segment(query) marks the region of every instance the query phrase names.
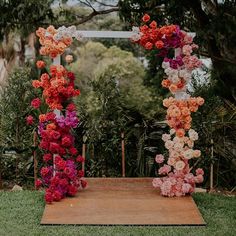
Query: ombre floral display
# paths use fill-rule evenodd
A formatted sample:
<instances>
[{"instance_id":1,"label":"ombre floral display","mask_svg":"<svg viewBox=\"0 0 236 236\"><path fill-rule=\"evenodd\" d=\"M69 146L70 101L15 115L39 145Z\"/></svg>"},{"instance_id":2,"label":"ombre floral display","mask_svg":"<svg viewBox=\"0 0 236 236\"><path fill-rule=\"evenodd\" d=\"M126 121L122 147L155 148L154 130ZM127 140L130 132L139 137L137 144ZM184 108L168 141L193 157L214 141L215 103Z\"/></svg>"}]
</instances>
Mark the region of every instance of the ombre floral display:
<instances>
[{"instance_id":1,"label":"ombre floral display","mask_svg":"<svg viewBox=\"0 0 236 236\"><path fill-rule=\"evenodd\" d=\"M43 158L44 166L40 169L41 178L36 181L37 188L46 187L45 200L48 204L54 201L58 201L67 196L74 196L80 188L84 188L87 184L83 177L84 173L81 169L84 158L80 155L74 145L74 137L72 133L73 128L77 127L79 120L76 114L76 106L71 100L71 98L79 95L80 91L74 87L74 83L75 77L73 73L66 70L66 68L61 65L51 65L50 68L49 73L43 73L38 80L34 80L32 84L34 88L42 90L42 99L36 98L32 100L31 105L34 109L40 109L42 103L45 102L48 107L48 112L39 115L38 124L38 135L40 139L39 147L43 152ZM71 38L61 34L61 38L54 38L58 31L51 26L46 29L41 28L36 32L40 37L40 41L43 46L40 51L42 55L48 55L52 57L60 55L63 51L71 42ZM43 69L46 65L44 61L38 61L36 64L39 69ZM34 122L33 116L29 116L26 120L27 124L32 125ZM63 43L63 47L60 48L61 43Z\"/></svg>"},{"instance_id":2,"label":"ombre floral display","mask_svg":"<svg viewBox=\"0 0 236 236\"><path fill-rule=\"evenodd\" d=\"M204 172L201 168L196 169L195 174L191 173L191 168L188 160L201 157L201 151L194 149L194 142L198 140L198 135L196 131L191 128L191 113L197 111L199 107L204 104L204 99L200 97L191 97L187 91L187 85L190 81L192 77L192 71L202 66L202 63L195 54L193 55L194 50L198 49L197 45L193 43L193 37L184 31L180 30L179 26L175 25L161 26L159 28L155 21L150 22L150 16L146 14L142 17L143 24L140 28L134 27L134 34L132 38L134 42L139 44L148 50L158 50L157 55L163 57L162 67L166 75L162 82L162 86L168 89L174 95L164 100L163 104L167 109L166 122L171 129L169 133L163 134L162 139L165 143L165 147L169 153L167 157L161 154L156 155L155 161L159 166L158 174L160 177L153 179L153 186L160 189L163 196L173 197L174 196L182 196L193 193L196 184L203 182L203 176ZM166 57L172 52L175 56L171 58Z\"/></svg>"}]
</instances>

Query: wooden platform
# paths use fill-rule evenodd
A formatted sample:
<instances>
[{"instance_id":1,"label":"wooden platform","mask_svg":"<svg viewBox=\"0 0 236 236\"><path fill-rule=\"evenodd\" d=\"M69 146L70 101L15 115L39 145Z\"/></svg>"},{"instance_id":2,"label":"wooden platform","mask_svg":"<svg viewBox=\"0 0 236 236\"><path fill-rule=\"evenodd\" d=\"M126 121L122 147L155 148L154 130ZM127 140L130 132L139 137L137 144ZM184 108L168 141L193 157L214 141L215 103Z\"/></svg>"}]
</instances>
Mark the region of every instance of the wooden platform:
<instances>
[{"instance_id":1,"label":"wooden platform","mask_svg":"<svg viewBox=\"0 0 236 236\"><path fill-rule=\"evenodd\" d=\"M73 198L67 198L61 201L50 205L46 205L42 219L40 224L47 224L51 225L58 224L98 225L190 225L194 226L199 225L206 225L192 197L169 198L163 197L151 186L152 178L88 178L88 188L79 192L78 196Z\"/></svg>"}]
</instances>

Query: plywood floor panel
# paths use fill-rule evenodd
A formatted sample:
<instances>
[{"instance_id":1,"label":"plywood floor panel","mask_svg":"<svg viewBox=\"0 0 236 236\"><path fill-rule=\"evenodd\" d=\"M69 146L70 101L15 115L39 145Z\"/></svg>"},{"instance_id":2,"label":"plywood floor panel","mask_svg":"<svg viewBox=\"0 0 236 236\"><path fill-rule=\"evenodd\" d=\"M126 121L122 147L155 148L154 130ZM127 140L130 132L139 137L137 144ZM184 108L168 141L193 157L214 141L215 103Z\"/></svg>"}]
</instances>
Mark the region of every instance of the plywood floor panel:
<instances>
[{"instance_id":1,"label":"plywood floor panel","mask_svg":"<svg viewBox=\"0 0 236 236\"><path fill-rule=\"evenodd\" d=\"M195 203L191 196L176 198L168 198L160 196L159 192L152 187L152 178L87 178L88 186L85 190L80 191L76 197L63 199L63 200L46 206L42 217L41 224L47 224L51 225L58 224L98 225L206 225Z\"/></svg>"}]
</instances>

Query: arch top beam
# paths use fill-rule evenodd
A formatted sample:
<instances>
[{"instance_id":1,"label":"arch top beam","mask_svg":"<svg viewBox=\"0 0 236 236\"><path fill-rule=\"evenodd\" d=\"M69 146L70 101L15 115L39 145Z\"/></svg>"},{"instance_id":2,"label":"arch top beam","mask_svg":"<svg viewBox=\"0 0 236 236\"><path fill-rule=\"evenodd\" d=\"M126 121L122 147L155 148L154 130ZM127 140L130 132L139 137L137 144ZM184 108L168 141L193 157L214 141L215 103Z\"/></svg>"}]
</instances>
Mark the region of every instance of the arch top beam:
<instances>
[{"instance_id":1,"label":"arch top beam","mask_svg":"<svg viewBox=\"0 0 236 236\"><path fill-rule=\"evenodd\" d=\"M127 39L132 37L134 34L134 32L132 31L85 31L87 30L83 31L77 30L77 32L81 34L83 38L125 38L123 39L127 38Z\"/></svg>"}]
</instances>

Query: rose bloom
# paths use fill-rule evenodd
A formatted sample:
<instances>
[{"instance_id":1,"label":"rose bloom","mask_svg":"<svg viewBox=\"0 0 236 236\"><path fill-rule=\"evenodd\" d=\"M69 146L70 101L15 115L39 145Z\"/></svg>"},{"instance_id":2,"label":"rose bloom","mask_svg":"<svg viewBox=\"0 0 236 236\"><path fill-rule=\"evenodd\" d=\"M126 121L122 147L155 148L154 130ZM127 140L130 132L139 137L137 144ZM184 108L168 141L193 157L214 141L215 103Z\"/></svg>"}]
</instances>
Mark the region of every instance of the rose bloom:
<instances>
[{"instance_id":1,"label":"rose bloom","mask_svg":"<svg viewBox=\"0 0 236 236\"><path fill-rule=\"evenodd\" d=\"M165 164L163 167L159 168L158 172L160 175L167 174L171 171L171 166Z\"/></svg>"},{"instance_id":2,"label":"rose bloom","mask_svg":"<svg viewBox=\"0 0 236 236\"><path fill-rule=\"evenodd\" d=\"M165 147L168 149L172 148L174 143L172 142L174 141L168 140L165 142Z\"/></svg>"},{"instance_id":3,"label":"rose bloom","mask_svg":"<svg viewBox=\"0 0 236 236\"><path fill-rule=\"evenodd\" d=\"M171 166L174 166L176 162L175 159L176 158L168 158L167 164Z\"/></svg>"},{"instance_id":4,"label":"rose bloom","mask_svg":"<svg viewBox=\"0 0 236 236\"><path fill-rule=\"evenodd\" d=\"M39 69L43 69L46 65L44 61L40 60L39 59L36 63L37 68Z\"/></svg>"},{"instance_id":5,"label":"rose bloom","mask_svg":"<svg viewBox=\"0 0 236 236\"><path fill-rule=\"evenodd\" d=\"M162 80L162 81L161 85L165 88L168 88L170 85L170 80L166 79Z\"/></svg>"},{"instance_id":6,"label":"rose bloom","mask_svg":"<svg viewBox=\"0 0 236 236\"><path fill-rule=\"evenodd\" d=\"M189 149L183 152L183 154L184 158L187 159L191 159L193 156L193 150L191 149Z\"/></svg>"},{"instance_id":7,"label":"rose bloom","mask_svg":"<svg viewBox=\"0 0 236 236\"><path fill-rule=\"evenodd\" d=\"M163 134L162 137L162 139L165 143L168 139L169 141L171 137L169 134Z\"/></svg>"},{"instance_id":8,"label":"rose bloom","mask_svg":"<svg viewBox=\"0 0 236 236\"><path fill-rule=\"evenodd\" d=\"M156 188L160 188L163 182L162 181L160 178L154 178L152 182L153 187Z\"/></svg>"},{"instance_id":9,"label":"rose bloom","mask_svg":"<svg viewBox=\"0 0 236 236\"><path fill-rule=\"evenodd\" d=\"M163 163L164 159L164 156L162 154L158 154L157 156L156 154L155 161L160 164Z\"/></svg>"},{"instance_id":10,"label":"rose bloom","mask_svg":"<svg viewBox=\"0 0 236 236\"><path fill-rule=\"evenodd\" d=\"M65 59L67 63L71 63L73 60L73 56L71 55L66 55Z\"/></svg>"},{"instance_id":11,"label":"rose bloom","mask_svg":"<svg viewBox=\"0 0 236 236\"><path fill-rule=\"evenodd\" d=\"M185 135L185 131L183 129L179 129L176 131L176 135L179 137L183 137Z\"/></svg>"},{"instance_id":12,"label":"rose bloom","mask_svg":"<svg viewBox=\"0 0 236 236\"><path fill-rule=\"evenodd\" d=\"M146 48L144 49L151 50L153 46L154 45L150 42L147 42L144 47Z\"/></svg>"},{"instance_id":13,"label":"rose bloom","mask_svg":"<svg viewBox=\"0 0 236 236\"><path fill-rule=\"evenodd\" d=\"M175 84L171 84L169 87L169 89L172 93L176 92L178 88L177 87Z\"/></svg>"},{"instance_id":14,"label":"rose bloom","mask_svg":"<svg viewBox=\"0 0 236 236\"><path fill-rule=\"evenodd\" d=\"M185 166L185 163L182 161L177 161L175 164L175 169L178 170L183 170Z\"/></svg>"},{"instance_id":15,"label":"rose bloom","mask_svg":"<svg viewBox=\"0 0 236 236\"><path fill-rule=\"evenodd\" d=\"M150 16L147 14L145 14L142 18L143 23L144 22L148 22L150 20Z\"/></svg>"},{"instance_id":16,"label":"rose bloom","mask_svg":"<svg viewBox=\"0 0 236 236\"><path fill-rule=\"evenodd\" d=\"M204 179L203 176L204 175L198 175L194 178L196 183L202 183Z\"/></svg>"},{"instance_id":17,"label":"rose bloom","mask_svg":"<svg viewBox=\"0 0 236 236\"><path fill-rule=\"evenodd\" d=\"M204 175L204 173L203 169L199 168L197 169L196 170L196 175Z\"/></svg>"},{"instance_id":18,"label":"rose bloom","mask_svg":"<svg viewBox=\"0 0 236 236\"><path fill-rule=\"evenodd\" d=\"M193 153L193 157L197 158L201 156L201 151L199 150L194 150Z\"/></svg>"},{"instance_id":19,"label":"rose bloom","mask_svg":"<svg viewBox=\"0 0 236 236\"><path fill-rule=\"evenodd\" d=\"M41 83L39 80L34 80L32 81L32 85L34 88L38 88L41 87L42 84Z\"/></svg>"},{"instance_id":20,"label":"rose bloom","mask_svg":"<svg viewBox=\"0 0 236 236\"><path fill-rule=\"evenodd\" d=\"M164 45L163 41L159 40L155 43L155 46L159 49L163 48L164 46Z\"/></svg>"},{"instance_id":21,"label":"rose bloom","mask_svg":"<svg viewBox=\"0 0 236 236\"><path fill-rule=\"evenodd\" d=\"M156 29L157 27L157 22L156 21L152 21L150 24L150 26L152 29Z\"/></svg>"},{"instance_id":22,"label":"rose bloom","mask_svg":"<svg viewBox=\"0 0 236 236\"><path fill-rule=\"evenodd\" d=\"M38 98L36 98L31 101L31 106L35 108L35 109L39 108L41 104L41 100Z\"/></svg>"},{"instance_id":23,"label":"rose bloom","mask_svg":"<svg viewBox=\"0 0 236 236\"><path fill-rule=\"evenodd\" d=\"M189 45L184 45L182 49L182 51L184 55L188 55L189 56L192 52L192 47Z\"/></svg>"},{"instance_id":24,"label":"rose bloom","mask_svg":"<svg viewBox=\"0 0 236 236\"><path fill-rule=\"evenodd\" d=\"M34 123L34 119L33 116L29 115L30 116L26 117L26 121L27 125L32 125Z\"/></svg>"}]
</instances>

